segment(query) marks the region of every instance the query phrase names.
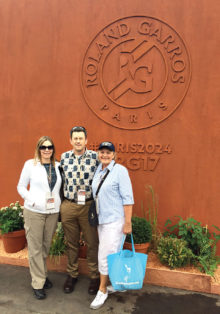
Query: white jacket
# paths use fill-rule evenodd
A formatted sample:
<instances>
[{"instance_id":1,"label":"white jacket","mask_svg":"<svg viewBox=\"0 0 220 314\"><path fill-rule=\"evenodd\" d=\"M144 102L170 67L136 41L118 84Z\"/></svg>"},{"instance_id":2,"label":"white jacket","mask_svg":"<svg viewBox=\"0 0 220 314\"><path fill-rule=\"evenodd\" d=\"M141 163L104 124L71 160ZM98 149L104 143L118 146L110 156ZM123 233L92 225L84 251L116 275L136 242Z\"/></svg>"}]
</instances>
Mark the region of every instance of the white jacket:
<instances>
[{"instance_id":1,"label":"white jacket","mask_svg":"<svg viewBox=\"0 0 220 314\"><path fill-rule=\"evenodd\" d=\"M46 214L56 213L59 212L61 202L59 193L61 185L61 178L60 173L58 168L59 164L58 162L55 163L55 167L57 178L57 180L52 192L54 193L55 201L55 209L50 210L46 210L46 195L50 190L48 182L47 173L45 167L38 161L35 165L33 159L26 161L22 170L21 174L17 188L18 192L24 200L24 206L25 208L34 212ZM30 184L29 191L27 188Z\"/></svg>"}]
</instances>

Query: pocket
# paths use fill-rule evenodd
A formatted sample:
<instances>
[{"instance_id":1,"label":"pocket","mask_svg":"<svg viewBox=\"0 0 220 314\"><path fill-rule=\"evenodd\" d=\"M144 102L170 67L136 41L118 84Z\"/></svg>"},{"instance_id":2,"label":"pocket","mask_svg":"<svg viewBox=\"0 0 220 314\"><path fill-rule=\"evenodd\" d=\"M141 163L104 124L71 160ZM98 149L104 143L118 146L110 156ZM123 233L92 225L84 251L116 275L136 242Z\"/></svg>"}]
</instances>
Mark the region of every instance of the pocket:
<instances>
[{"instance_id":1,"label":"pocket","mask_svg":"<svg viewBox=\"0 0 220 314\"><path fill-rule=\"evenodd\" d=\"M45 203L43 207L43 204L39 204L37 201L33 201L34 203L26 201L28 202L26 203L29 208L35 210L33 209L38 210L43 210L45 207Z\"/></svg>"},{"instance_id":2,"label":"pocket","mask_svg":"<svg viewBox=\"0 0 220 314\"><path fill-rule=\"evenodd\" d=\"M116 183L112 183L112 189L113 191L117 191L119 189L119 185Z\"/></svg>"},{"instance_id":3,"label":"pocket","mask_svg":"<svg viewBox=\"0 0 220 314\"><path fill-rule=\"evenodd\" d=\"M30 225L28 225L24 224L25 232L25 233L27 239L31 228Z\"/></svg>"},{"instance_id":4,"label":"pocket","mask_svg":"<svg viewBox=\"0 0 220 314\"><path fill-rule=\"evenodd\" d=\"M29 217L28 219L28 210L26 209L24 209L24 214L23 212L24 218L24 226L26 238L28 239L28 236L30 232L31 226L31 222Z\"/></svg>"},{"instance_id":5,"label":"pocket","mask_svg":"<svg viewBox=\"0 0 220 314\"><path fill-rule=\"evenodd\" d=\"M35 203L33 207L34 209L39 210L44 210L46 205L47 204L40 204L36 202Z\"/></svg>"}]
</instances>

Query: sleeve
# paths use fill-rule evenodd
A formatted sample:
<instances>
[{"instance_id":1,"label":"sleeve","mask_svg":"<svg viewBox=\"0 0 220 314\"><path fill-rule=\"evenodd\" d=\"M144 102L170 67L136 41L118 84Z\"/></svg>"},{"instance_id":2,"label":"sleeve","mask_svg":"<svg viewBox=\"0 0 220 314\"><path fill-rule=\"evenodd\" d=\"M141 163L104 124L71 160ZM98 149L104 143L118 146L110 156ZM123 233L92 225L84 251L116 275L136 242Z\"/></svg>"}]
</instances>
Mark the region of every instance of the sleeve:
<instances>
[{"instance_id":1,"label":"sleeve","mask_svg":"<svg viewBox=\"0 0 220 314\"><path fill-rule=\"evenodd\" d=\"M123 205L133 205L134 203L132 186L130 178L127 169L121 165L120 170L118 173L119 191L120 194L122 198Z\"/></svg>"},{"instance_id":2,"label":"sleeve","mask_svg":"<svg viewBox=\"0 0 220 314\"><path fill-rule=\"evenodd\" d=\"M19 181L17 186L17 190L18 192L24 200L26 200L33 205L34 204L34 200L31 198L30 193L27 188L29 183L30 183L31 167L31 161L29 160L30 161L26 161L22 170Z\"/></svg>"}]
</instances>

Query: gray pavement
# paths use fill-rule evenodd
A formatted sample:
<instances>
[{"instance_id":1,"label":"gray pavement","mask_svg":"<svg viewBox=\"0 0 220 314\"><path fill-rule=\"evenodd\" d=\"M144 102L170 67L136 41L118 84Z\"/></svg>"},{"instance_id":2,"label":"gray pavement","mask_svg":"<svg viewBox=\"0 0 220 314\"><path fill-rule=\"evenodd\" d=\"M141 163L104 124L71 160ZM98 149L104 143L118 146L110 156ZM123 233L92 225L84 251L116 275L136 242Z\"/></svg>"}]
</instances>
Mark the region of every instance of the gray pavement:
<instances>
[{"instance_id":1,"label":"gray pavement","mask_svg":"<svg viewBox=\"0 0 220 314\"><path fill-rule=\"evenodd\" d=\"M38 300L34 298L30 284L29 268L6 265L0 265L0 314L24 314L28 313L43 314L88 314L92 313L103 314L111 313L116 314L130 313L137 314L220 314L220 296L216 295L196 293L183 290L148 285L144 285L143 290L131 291L124 293L117 293L110 295L105 304L100 310L90 310L89 306L94 297L87 294L89 279L85 276L81 276L72 294L64 294L62 290L63 283L65 280L66 274L55 272L50 272L49 277L55 286L47 292L47 298L44 300Z\"/></svg>"}]
</instances>

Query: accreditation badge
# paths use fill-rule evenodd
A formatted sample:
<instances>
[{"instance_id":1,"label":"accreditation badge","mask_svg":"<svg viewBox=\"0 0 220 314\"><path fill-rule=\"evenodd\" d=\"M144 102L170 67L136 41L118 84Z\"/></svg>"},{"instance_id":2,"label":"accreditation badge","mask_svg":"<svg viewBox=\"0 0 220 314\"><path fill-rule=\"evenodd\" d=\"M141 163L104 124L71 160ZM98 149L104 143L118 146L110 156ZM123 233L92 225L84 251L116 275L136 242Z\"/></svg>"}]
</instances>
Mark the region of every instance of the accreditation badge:
<instances>
[{"instance_id":1,"label":"accreditation badge","mask_svg":"<svg viewBox=\"0 0 220 314\"><path fill-rule=\"evenodd\" d=\"M55 209L55 201L54 194L52 192L48 192L46 195L46 210L51 210Z\"/></svg>"},{"instance_id":2,"label":"accreditation badge","mask_svg":"<svg viewBox=\"0 0 220 314\"><path fill-rule=\"evenodd\" d=\"M78 190L77 193L77 204L81 205L85 205L86 199L86 194L85 190Z\"/></svg>"}]
</instances>

